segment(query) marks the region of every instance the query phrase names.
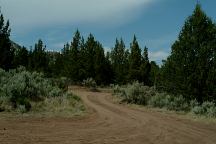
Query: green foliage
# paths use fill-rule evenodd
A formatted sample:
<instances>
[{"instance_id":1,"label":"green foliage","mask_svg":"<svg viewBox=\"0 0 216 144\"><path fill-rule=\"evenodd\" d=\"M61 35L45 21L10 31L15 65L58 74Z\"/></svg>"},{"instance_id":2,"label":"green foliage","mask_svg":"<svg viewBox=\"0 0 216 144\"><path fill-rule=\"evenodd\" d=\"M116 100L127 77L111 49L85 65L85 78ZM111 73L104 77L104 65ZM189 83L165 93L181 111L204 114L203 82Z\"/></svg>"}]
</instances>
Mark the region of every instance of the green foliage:
<instances>
[{"instance_id":1,"label":"green foliage","mask_svg":"<svg viewBox=\"0 0 216 144\"><path fill-rule=\"evenodd\" d=\"M56 85L55 85L49 80L44 78L44 77L41 73L25 71L25 68L21 67L15 70L11 70L10 72L5 72L4 70L0 69L0 88L0 95L1 99L5 99L5 101L6 102L2 101L0 107L2 109L7 109L5 103L7 104L11 105L11 108L16 109L21 105L22 106L20 107L25 106L26 111L29 111L31 108L31 101L40 101L42 100L46 97L56 97L61 96L64 94L62 89L61 89Z\"/></svg>"},{"instance_id":2,"label":"green foliage","mask_svg":"<svg viewBox=\"0 0 216 144\"><path fill-rule=\"evenodd\" d=\"M63 90L66 91L68 90L69 82L67 78L65 77L62 77L58 78L50 78L51 82L52 80L52 85L54 85Z\"/></svg>"},{"instance_id":3,"label":"green foliage","mask_svg":"<svg viewBox=\"0 0 216 144\"><path fill-rule=\"evenodd\" d=\"M29 54L28 50L24 47L21 47L17 46L14 53L14 58L13 63L14 67L16 67L23 66L27 68L29 65Z\"/></svg>"},{"instance_id":4,"label":"green foliage","mask_svg":"<svg viewBox=\"0 0 216 144\"><path fill-rule=\"evenodd\" d=\"M34 50L28 55L30 55L30 59L29 66L30 70L35 71L46 73L48 68L48 64L49 64L47 55L46 50L46 46L44 45L42 40L40 38L37 43L35 45Z\"/></svg>"},{"instance_id":5,"label":"green foliage","mask_svg":"<svg viewBox=\"0 0 216 144\"><path fill-rule=\"evenodd\" d=\"M73 115L78 115L82 113L85 109L85 108L81 101L80 97L77 96L71 93L65 93L64 95L60 97L56 97L46 98L42 101L35 103L34 101L32 104L32 110L30 111L34 112L47 115L47 116L51 115L51 116L55 115L60 116L65 116L67 117Z\"/></svg>"},{"instance_id":6,"label":"green foliage","mask_svg":"<svg viewBox=\"0 0 216 144\"><path fill-rule=\"evenodd\" d=\"M140 79L145 85L150 86L152 85L151 78L151 68L152 70L151 65L149 62L148 53L148 48L146 47L145 46L142 58L142 60L140 68Z\"/></svg>"},{"instance_id":7,"label":"green foliage","mask_svg":"<svg viewBox=\"0 0 216 144\"><path fill-rule=\"evenodd\" d=\"M188 100L197 99L201 103L204 101L216 101L216 76L215 71L216 65L215 61L216 45L215 46L216 40L216 26L208 16L202 11L201 7L198 3L192 15L186 20L184 25L179 35L178 40L172 45L172 49L171 54L165 62L162 68L161 74L163 79L162 84L165 90L171 93L181 94Z\"/></svg>"},{"instance_id":8,"label":"green foliage","mask_svg":"<svg viewBox=\"0 0 216 144\"><path fill-rule=\"evenodd\" d=\"M117 87L117 89L114 89L114 92L120 92L121 97L122 95L123 101L125 101L129 103L133 103L137 104L146 105L149 99L155 94L153 90L152 89L152 88L147 87L140 83L136 82L132 83L134 84L130 84L125 87L126 88L121 88L121 89Z\"/></svg>"},{"instance_id":9,"label":"green foliage","mask_svg":"<svg viewBox=\"0 0 216 144\"><path fill-rule=\"evenodd\" d=\"M77 30L70 45L69 43L66 44L63 49L61 55L60 53L56 59L56 60L54 68L53 68L55 72L59 76L70 78L74 84L80 83L84 80L91 77L100 85L105 85L109 84L112 80L112 70L111 65L109 59L110 58L105 56L103 47L99 42L95 40L94 35L90 34L85 42L84 38L83 38L78 30ZM60 70L59 67L63 67Z\"/></svg>"},{"instance_id":10,"label":"green foliage","mask_svg":"<svg viewBox=\"0 0 216 144\"><path fill-rule=\"evenodd\" d=\"M84 79L82 84L87 87L91 89L92 90L96 90L97 85L95 80L92 78L87 78L85 81Z\"/></svg>"},{"instance_id":11,"label":"green foliage","mask_svg":"<svg viewBox=\"0 0 216 144\"><path fill-rule=\"evenodd\" d=\"M112 87L114 95L115 94L120 94L122 92L122 88L118 85L113 85Z\"/></svg>"},{"instance_id":12,"label":"green foliage","mask_svg":"<svg viewBox=\"0 0 216 144\"><path fill-rule=\"evenodd\" d=\"M205 102L201 105L198 105L192 108L192 113L199 115L204 115L208 117L216 117L216 107L215 103L211 102L207 102L209 101Z\"/></svg>"},{"instance_id":13,"label":"green foliage","mask_svg":"<svg viewBox=\"0 0 216 144\"><path fill-rule=\"evenodd\" d=\"M181 95L177 96L170 95L163 93L158 93L154 91L154 89L137 82L134 82L134 83L123 88L119 87L120 86L115 86L113 90L114 90L114 93L119 94L123 99L123 101L125 101L129 103L133 103L143 105L149 105L154 107L165 108L169 110L182 111L186 111L190 108L188 104L185 99Z\"/></svg>"},{"instance_id":14,"label":"green foliage","mask_svg":"<svg viewBox=\"0 0 216 144\"><path fill-rule=\"evenodd\" d=\"M9 21L8 21L5 23L4 17L2 13L1 12L0 10L0 68L2 68L6 70L8 70L14 66L12 65L14 54L14 50L11 46L11 42L9 38L10 34Z\"/></svg>"},{"instance_id":15,"label":"green foliage","mask_svg":"<svg viewBox=\"0 0 216 144\"><path fill-rule=\"evenodd\" d=\"M159 84L157 83L159 83L160 69L158 65L153 61L152 60L150 64L151 66L150 75L149 80L150 84L148 85L153 86L154 86L154 90L155 89L157 88Z\"/></svg>"},{"instance_id":16,"label":"green foliage","mask_svg":"<svg viewBox=\"0 0 216 144\"><path fill-rule=\"evenodd\" d=\"M128 72L129 64L129 52L126 50L125 45L123 40L121 38L120 43L118 39L116 39L116 43L114 48L112 49L111 54L111 63L113 68L115 80L115 83L121 84L125 84L127 81Z\"/></svg>"},{"instance_id":17,"label":"green foliage","mask_svg":"<svg viewBox=\"0 0 216 144\"><path fill-rule=\"evenodd\" d=\"M140 80L140 71L139 71L141 64L141 50L135 35L134 36L132 43L130 44L130 48L131 52L130 50L129 63L129 74L128 76L130 81L135 81Z\"/></svg>"},{"instance_id":18,"label":"green foliage","mask_svg":"<svg viewBox=\"0 0 216 144\"><path fill-rule=\"evenodd\" d=\"M170 95L163 93L158 93L150 99L148 104L153 107L164 108L169 109L167 110L182 111L188 111L190 108L188 104L185 99L181 95L177 96Z\"/></svg>"},{"instance_id":19,"label":"green foliage","mask_svg":"<svg viewBox=\"0 0 216 144\"><path fill-rule=\"evenodd\" d=\"M199 115L203 115L207 117L216 117L216 107L215 103L211 102L205 102L200 105L196 100L192 100L189 102L181 95L172 95L165 93L161 93L157 92L152 88L145 86L144 87L142 83L135 82L132 84L120 87L119 85L112 86L114 94L119 96L121 97L123 102L132 103L142 105L147 105L151 107L163 108L169 110L176 111L191 112L194 114Z\"/></svg>"}]
</instances>

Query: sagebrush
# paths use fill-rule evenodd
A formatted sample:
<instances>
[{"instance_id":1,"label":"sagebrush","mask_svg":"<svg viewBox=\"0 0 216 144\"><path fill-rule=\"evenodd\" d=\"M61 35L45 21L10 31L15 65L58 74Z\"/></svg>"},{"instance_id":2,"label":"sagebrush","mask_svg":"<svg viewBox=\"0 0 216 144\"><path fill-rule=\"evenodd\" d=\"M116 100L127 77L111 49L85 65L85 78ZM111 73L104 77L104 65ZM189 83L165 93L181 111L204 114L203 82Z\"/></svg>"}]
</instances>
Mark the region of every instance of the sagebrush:
<instances>
[{"instance_id":1,"label":"sagebrush","mask_svg":"<svg viewBox=\"0 0 216 144\"><path fill-rule=\"evenodd\" d=\"M43 74L42 73L25 71L25 68L21 67L20 68L7 72L1 69L0 70L0 111L18 111L22 113L29 111L32 109L32 103L36 103L43 102L48 99L53 98L61 97L62 98L66 98L72 94L66 92L67 90L67 86L66 79L62 78L57 80L45 78ZM77 100L79 99L74 99Z\"/></svg>"},{"instance_id":2,"label":"sagebrush","mask_svg":"<svg viewBox=\"0 0 216 144\"><path fill-rule=\"evenodd\" d=\"M168 110L190 112L197 115L203 115L207 117L216 117L216 106L214 102L204 102L201 104L196 101L198 100L194 100L188 101L181 95L173 95L166 93L161 93L156 91L152 88L147 86L145 86L141 83L137 82L134 82L134 83L123 86L119 86L119 85L112 86L114 94L120 96L123 102L132 103L142 105L146 105L151 107L164 108Z\"/></svg>"}]
</instances>

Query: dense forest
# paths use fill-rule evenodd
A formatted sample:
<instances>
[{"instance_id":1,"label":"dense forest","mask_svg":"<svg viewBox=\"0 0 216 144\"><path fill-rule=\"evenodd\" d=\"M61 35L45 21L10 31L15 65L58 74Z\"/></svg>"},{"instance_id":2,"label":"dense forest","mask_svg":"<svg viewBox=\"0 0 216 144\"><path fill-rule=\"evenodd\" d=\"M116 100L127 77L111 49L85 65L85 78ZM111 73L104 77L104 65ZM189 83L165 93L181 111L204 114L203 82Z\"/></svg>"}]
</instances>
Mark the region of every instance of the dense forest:
<instances>
[{"instance_id":1,"label":"dense forest","mask_svg":"<svg viewBox=\"0 0 216 144\"><path fill-rule=\"evenodd\" d=\"M190 100L195 99L200 103L207 101L216 101L216 25L204 12L199 4L197 4L193 14L187 18L179 34L178 38L171 47L171 54L163 63L161 67L156 64L156 62L149 60L147 47L141 48L135 34L129 48L126 47L122 38L116 40L115 45L109 52L105 53L103 45L90 33L86 40L77 29L70 43L66 43L61 51L62 52L52 52L46 50L46 46L41 39L37 41L33 49L28 49L24 47L21 47L10 40L10 26L9 21L5 21L3 14L1 14L0 21L0 67L7 71L23 66L29 71L35 71L43 73L47 77L58 78L65 77L69 80L71 84L80 84L86 79L91 78L95 80L98 85L102 85L117 84L122 85L136 81L140 82L147 86L151 86L160 91L165 91L176 95L181 94L185 99Z\"/></svg>"}]
</instances>

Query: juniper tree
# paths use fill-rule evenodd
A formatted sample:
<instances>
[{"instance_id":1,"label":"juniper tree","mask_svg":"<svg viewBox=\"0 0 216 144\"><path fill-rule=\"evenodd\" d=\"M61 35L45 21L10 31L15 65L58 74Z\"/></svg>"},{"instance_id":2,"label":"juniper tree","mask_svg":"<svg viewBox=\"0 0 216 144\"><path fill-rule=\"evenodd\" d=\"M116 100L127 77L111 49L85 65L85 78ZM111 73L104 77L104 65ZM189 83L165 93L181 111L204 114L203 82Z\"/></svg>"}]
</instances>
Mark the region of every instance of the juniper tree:
<instances>
[{"instance_id":1,"label":"juniper tree","mask_svg":"<svg viewBox=\"0 0 216 144\"><path fill-rule=\"evenodd\" d=\"M9 21L8 21L5 23L4 17L2 13L1 12L0 10L0 67L6 70L10 70L8 69L12 68L12 64L14 55L14 50L11 46L11 42L9 37L10 35L10 30L11 32L9 25L10 27Z\"/></svg>"},{"instance_id":2,"label":"juniper tree","mask_svg":"<svg viewBox=\"0 0 216 144\"><path fill-rule=\"evenodd\" d=\"M195 9L192 15L188 17L180 33L178 38L172 46L172 50L170 55L165 63L162 68L162 71L164 79L164 85L167 90L174 93L179 93L184 95L188 99L196 99L200 102L203 102L205 100L216 100L216 91L215 93L216 85L215 83L216 79L215 63L216 41L216 26L212 21L204 12L201 8L200 4L197 4Z\"/></svg>"}]
</instances>

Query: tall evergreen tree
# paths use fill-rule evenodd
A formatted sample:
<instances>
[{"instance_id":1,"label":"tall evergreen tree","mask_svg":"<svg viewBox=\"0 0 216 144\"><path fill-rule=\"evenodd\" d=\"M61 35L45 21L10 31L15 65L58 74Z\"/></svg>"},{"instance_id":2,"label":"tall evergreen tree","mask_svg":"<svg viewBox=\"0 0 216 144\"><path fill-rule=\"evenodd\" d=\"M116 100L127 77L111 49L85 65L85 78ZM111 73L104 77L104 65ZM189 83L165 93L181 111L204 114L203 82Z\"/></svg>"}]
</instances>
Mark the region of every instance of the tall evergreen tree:
<instances>
[{"instance_id":1,"label":"tall evergreen tree","mask_svg":"<svg viewBox=\"0 0 216 144\"><path fill-rule=\"evenodd\" d=\"M14 56L14 60L13 63L15 67L22 66L26 67L27 69L29 62L29 54L28 50L24 47L17 47L15 50Z\"/></svg>"},{"instance_id":2,"label":"tall evergreen tree","mask_svg":"<svg viewBox=\"0 0 216 144\"><path fill-rule=\"evenodd\" d=\"M63 54L59 52L60 53L56 53L56 60L55 58L54 66L52 70L53 70L54 76L58 77L62 76L66 77L65 73L64 64L64 58Z\"/></svg>"},{"instance_id":3,"label":"tall evergreen tree","mask_svg":"<svg viewBox=\"0 0 216 144\"><path fill-rule=\"evenodd\" d=\"M148 49L146 46L144 49L141 63L140 70L141 81L146 85L151 86L152 84L151 80L150 80L151 64L149 62L148 53Z\"/></svg>"},{"instance_id":4,"label":"tall evergreen tree","mask_svg":"<svg viewBox=\"0 0 216 144\"><path fill-rule=\"evenodd\" d=\"M14 55L14 50L11 46L11 42L9 38L10 34L9 21L8 21L5 23L4 17L2 13L1 12L0 10L0 67L6 70L10 70L8 69L12 68L12 64Z\"/></svg>"},{"instance_id":5,"label":"tall evergreen tree","mask_svg":"<svg viewBox=\"0 0 216 144\"><path fill-rule=\"evenodd\" d=\"M215 83L216 79L215 63L216 39L215 34L216 36L216 27L212 20L206 16L206 15L202 10L200 4L197 4L195 9L192 15L186 21L180 33L177 41L173 45L171 54L163 66L162 69L164 80L165 88L171 92L180 93L184 95L188 99L192 99L196 98L199 102L203 102L205 100L216 100L216 95L215 91L216 87Z\"/></svg>"},{"instance_id":6,"label":"tall evergreen tree","mask_svg":"<svg viewBox=\"0 0 216 144\"><path fill-rule=\"evenodd\" d=\"M115 82L119 84L123 84L126 83L128 72L127 74L128 68L128 57L126 53L125 45L123 40L121 38L120 43L118 39L116 39L116 43L114 48L111 52L111 60L115 76Z\"/></svg>"},{"instance_id":7,"label":"tall evergreen tree","mask_svg":"<svg viewBox=\"0 0 216 144\"><path fill-rule=\"evenodd\" d=\"M159 79L160 81L159 76L160 69L159 66L155 63L157 62L151 61L150 64L151 68L150 73L150 86L154 86L154 90L155 89L158 87Z\"/></svg>"},{"instance_id":8,"label":"tall evergreen tree","mask_svg":"<svg viewBox=\"0 0 216 144\"><path fill-rule=\"evenodd\" d=\"M63 77L64 76L65 76L69 78L70 76L70 64L71 66L70 59L70 44L68 43L67 42L64 46L64 47L61 52L61 56L60 54L58 58L59 65L61 60L62 64L62 70L60 70ZM62 60L59 59L62 58Z\"/></svg>"},{"instance_id":9,"label":"tall evergreen tree","mask_svg":"<svg viewBox=\"0 0 216 144\"><path fill-rule=\"evenodd\" d=\"M70 59L69 57L70 65L70 75L71 81L72 79L75 83L76 82L80 80L79 75L79 70L81 65L80 60L80 49L81 39L80 32L77 30L75 33L74 38L73 36L73 41L71 42L70 51Z\"/></svg>"},{"instance_id":10,"label":"tall evergreen tree","mask_svg":"<svg viewBox=\"0 0 216 144\"><path fill-rule=\"evenodd\" d=\"M138 43L135 34L132 42L130 45L130 50L131 50L129 58L129 80L133 81L134 80L140 80L140 73L141 57L141 50Z\"/></svg>"},{"instance_id":11,"label":"tall evergreen tree","mask_svg":"<svg viewBox=\"0 0 216 144\"><path fill-rule=\"evenodd\" d=\"M36 42L35 47L30 56L30 65L31 69L37 71L46 73L48 66L49 62L48 61L46 50L46 46L44 45L42 40L40 38L37 43Z\"/></svg>"},{"instance_id":12,"label":"tall evergreen tree","mask_svg":"<svg viewBox=\"0 0 216 144\"><path fill-rule=\"evenodd\" d=\"M105 84L107 80L106 70L107 64L106 66L106 61L103 47L102 46L98 41L97 44L95 48L95 63L94 67L95 71L95 77L94 79L96 80L97 84Z\"/></svg>"},{"instance_id":13,"label":"tall evergreen tree","mask_svg":"<svg viewBox=\"0 0 216 144\"><path fill-rule=\"evenodd\" d=\"M88 73L86 69L88 63L87 60L87 53L85 43L85 41L83 37L81 37L80 46L80 57L79 61L80 65L79 74L79 80L82 81L88 78L87 76L88 74L86 73Z\"/></svg>"},{"instance_id":14,"label":"tall evergreen tree","mask_svg":"<svg viewBox=\"0 0 216 144\"><path fill-rule=\"evenodd\" d=\"M96 74L95 71L95 49L97 45L97 41L96 43L94 36L91 34L90 34L87 39L86 44L85 42L86 52L85 50L86 54L85 52L86 60L86 64L85 68L86 66L87 76L89 78L94 78Z\"/></svg>"}]
</instances>

